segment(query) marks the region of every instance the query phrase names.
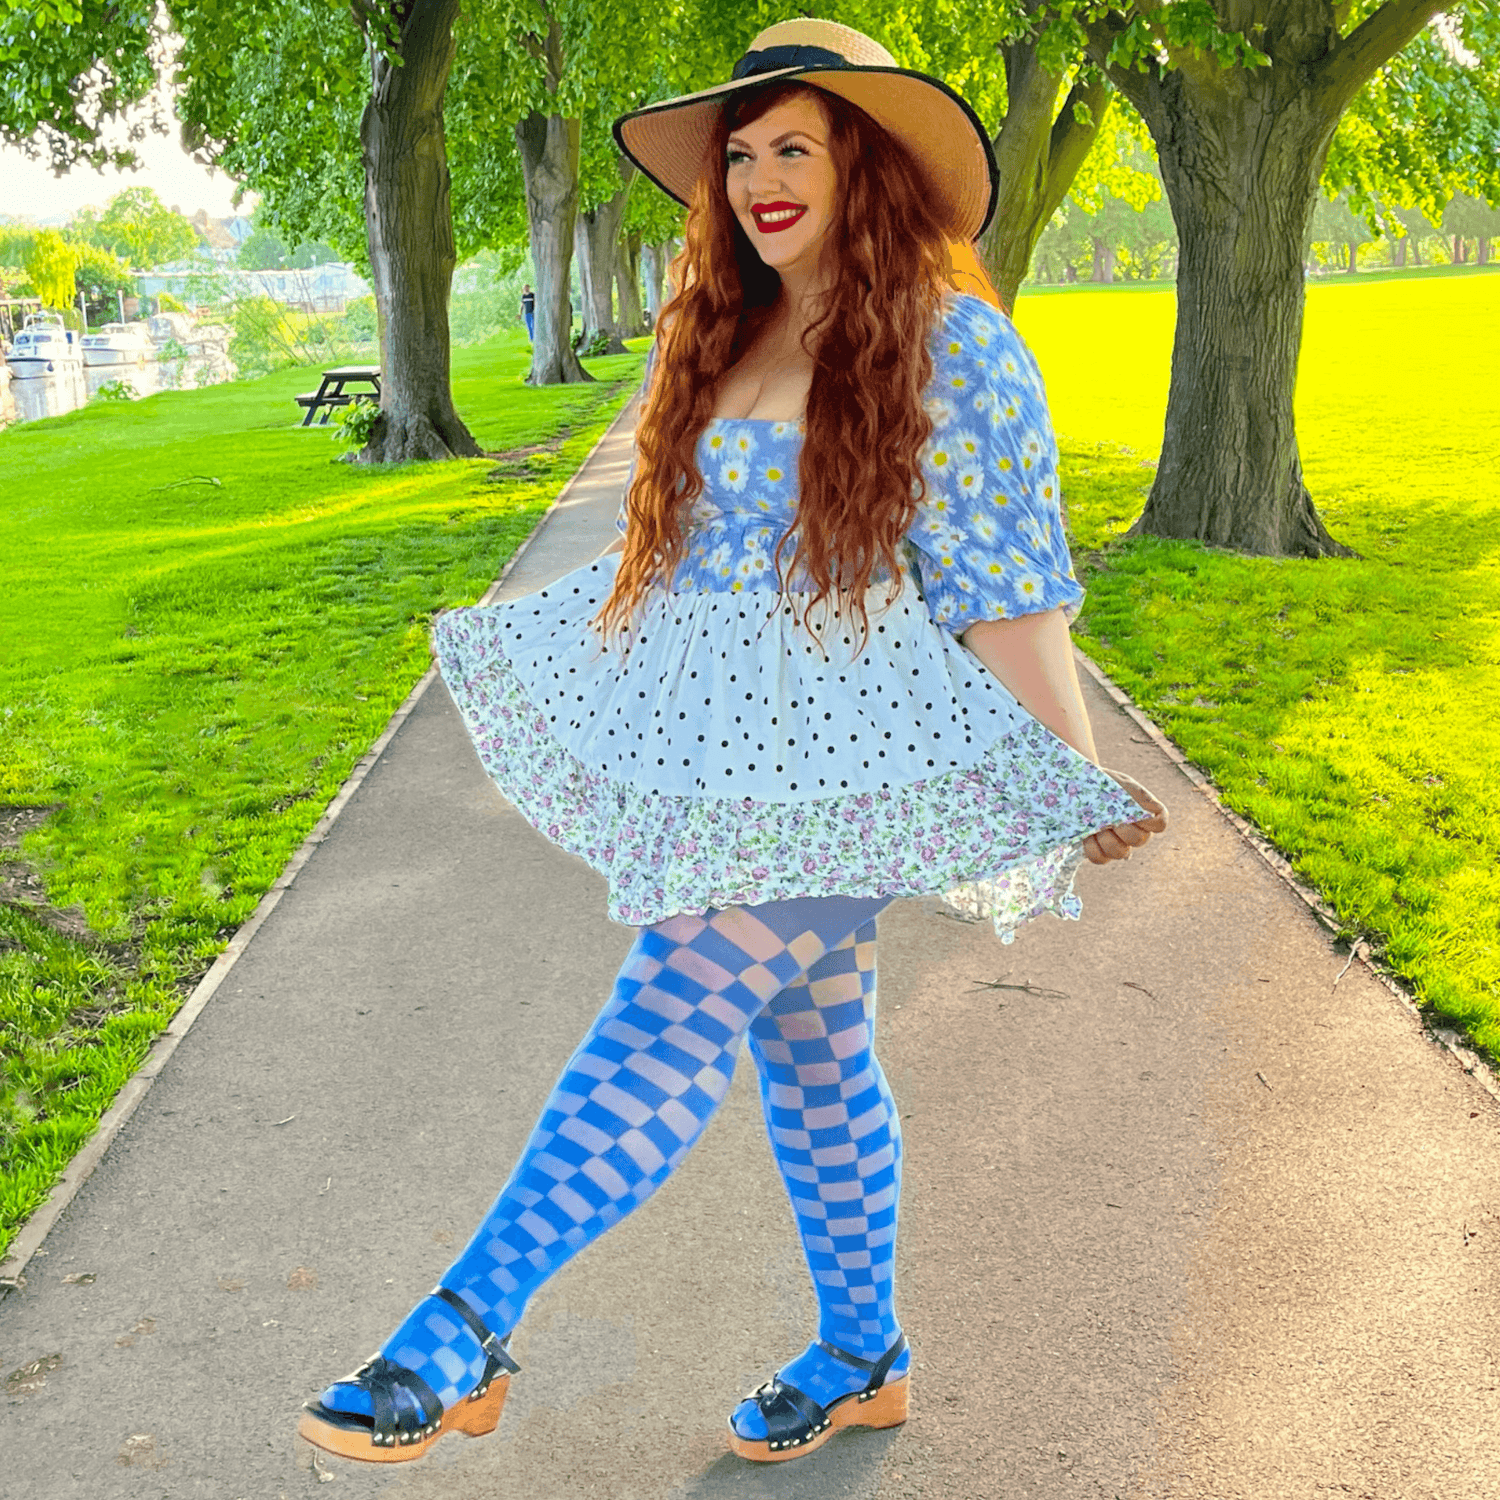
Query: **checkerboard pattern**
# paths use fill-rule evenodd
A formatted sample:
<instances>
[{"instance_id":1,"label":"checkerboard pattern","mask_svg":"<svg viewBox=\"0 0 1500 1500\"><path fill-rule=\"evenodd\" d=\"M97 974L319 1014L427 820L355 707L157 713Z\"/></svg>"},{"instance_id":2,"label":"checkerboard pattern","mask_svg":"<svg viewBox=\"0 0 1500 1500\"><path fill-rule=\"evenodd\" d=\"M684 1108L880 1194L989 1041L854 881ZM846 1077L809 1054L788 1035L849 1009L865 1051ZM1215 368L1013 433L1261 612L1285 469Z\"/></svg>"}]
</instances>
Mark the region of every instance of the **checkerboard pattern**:
<instances>
[{"instance_id":1,"label":"checkerboard pattern","mask_svg":"<svg viewBox=\"0 0 1500 1500\"><path fill-rule=\"evenodd\" d=\"M769 1002L881 909L883 900L834 897L808 898L673 918L640 932L607 1004L562 1074L510 1180L471 1242L441 1282L464 1297L491 1330L502 1336L517 1324L529 1298L550 1275L654 1192L686 1155L728 1090L742 1036ZM448 1408L477 1385L486 1361L476 1339L439 1299L425 1298L379 1352L422 1377ZM323 1394L324 1405L368 1413L370 1397L360 1385L340 1382Z\"/></svg>"},{"instance_id":2,"label":"checkerboard pattern","mask_svg":"<svg viewBox=\"0 0 1500 1500\"><path fill-rule=\"evenodd\" d=\"M894 1341L900 1330L894 1314L894 1259L901 1158L899 1115L873 1047L875 1018L875 927L872 921L813 965L773 1000L750 1027L750 1048L759 1072L767 1130L791 1201L820 1306L819 1338L849 1352L876 1360Z\"/></svg>"}]
</instances>

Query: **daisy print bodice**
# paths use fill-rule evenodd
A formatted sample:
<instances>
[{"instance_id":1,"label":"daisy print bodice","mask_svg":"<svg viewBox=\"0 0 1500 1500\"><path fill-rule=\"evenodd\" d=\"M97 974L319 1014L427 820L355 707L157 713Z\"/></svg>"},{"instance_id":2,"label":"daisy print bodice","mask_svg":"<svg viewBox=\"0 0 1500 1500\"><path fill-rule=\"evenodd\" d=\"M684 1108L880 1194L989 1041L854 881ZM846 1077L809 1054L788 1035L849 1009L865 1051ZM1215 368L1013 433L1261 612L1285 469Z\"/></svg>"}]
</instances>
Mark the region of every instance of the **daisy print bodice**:
<instances>
[{"instance_id":1,"label":"daisy print bodice","mask_svg":"<svg viewBox=\"0 0 1500 1500\"><path fill-rule=\"evenodd\" d=\"M950 296L929 344L934 366L924 401L934 429L919 458L925 492L908 535L908 561L934 621L956 635L976 620L998 619L1060 607L1073 614L1081 598L1063 533L1056 451L1038 366L1006 317L979 298ZM695 454L705 485L689 516L687 553L672 583L672 592L734 592L776 587L775 552L783 533L795 524L805 423L713 418L700 436ZM787 582L795 590L804 583L795 574Z\"/></svg>"},{"instance_id":2,"label":"daisy print bodice","mask_svg":"<svg viewBox=\"0 0 1500 1500\"><path fill-rule=\"evenodd\" d=\"M695 456L706 483L690 515L688 552L673 584L678 592L736 592L776 585L775 551L780 538L795 521L799 464L806 423L714 418L700 436Z\"/></svg>"}]
</instances>

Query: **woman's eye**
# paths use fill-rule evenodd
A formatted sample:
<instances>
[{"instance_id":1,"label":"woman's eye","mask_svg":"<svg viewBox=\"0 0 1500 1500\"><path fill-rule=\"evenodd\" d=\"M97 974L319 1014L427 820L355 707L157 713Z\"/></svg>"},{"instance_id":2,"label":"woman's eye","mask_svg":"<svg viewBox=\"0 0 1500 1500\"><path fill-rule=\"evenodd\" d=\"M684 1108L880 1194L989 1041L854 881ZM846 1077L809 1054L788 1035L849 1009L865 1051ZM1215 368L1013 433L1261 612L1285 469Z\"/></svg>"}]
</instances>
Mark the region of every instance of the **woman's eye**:
<instances>
[{"instance_id":1,"label":"woman's eye","mask_svg":"<svg viewBox=\"0 0 1500 1500\"><path fill-rule=\"evenodd\" d=\"M785 155L791 153L806 154L805 148L794 144L788 144L782 148L781 155Z\"/></svg>"},{"instance_id":2,"label":"woman's eye","mask_svg":"<svg viewBox=\"0 0 1500 1500\"><path fill-rule=\"evenodd\" d=\"M747 153L735 150L730 150L727 154L726 161L729 166L737 165L740 162L748 159Z\"/></svg>"}]
</instances>

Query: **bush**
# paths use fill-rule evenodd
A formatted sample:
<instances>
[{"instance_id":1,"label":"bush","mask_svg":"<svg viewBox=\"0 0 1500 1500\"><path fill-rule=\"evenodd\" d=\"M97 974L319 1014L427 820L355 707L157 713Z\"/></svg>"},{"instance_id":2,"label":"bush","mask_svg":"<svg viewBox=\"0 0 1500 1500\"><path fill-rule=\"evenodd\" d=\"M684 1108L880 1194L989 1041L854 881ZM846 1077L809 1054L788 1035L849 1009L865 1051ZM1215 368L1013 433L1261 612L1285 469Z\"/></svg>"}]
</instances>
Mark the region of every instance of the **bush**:
<instances>
[{"instance_id":1,"label":"bush","mask_svg":"<svg viewBox=\"0 0 1500 1500\"><path fill-rule=\"evenodd\" d=\"M163 291L157 294L158 312L173 312L185 314L189 311L187 306L178 298L168 292Z\"/></svg>"},{"instance_id":2,"label":"bush","mask_svg":"<svg viewBox=\"0 0 1500 1500\"><path fill-rule=\"evenodd\" d=\"M573 346L580 358L590 358L602 355L608 350L610 341L608 334L602 330L598 330L585 344L582 331L573 337Z\"/></svg>"},{"instance_id":3,"label":"bush","mask_svg":"<svg viewBox=\"0 0 1500 1500\"><path fill-rule=\"evenodd\" d=\"M358 451L365 446L376 421L380 415L380 405L375 399L366 397L357 397L351 403L335 410L331 424L332 429L331 435L336 443Z\"/></svg>"},{"instance_id":4,"label":"bush","mask_svg":"<svg viewBox=\"0 0 1500 1500\"><path fill-rule=\"evenodd\" d=\"M118 378L102 384L97 388L92 399L101 402L127 402L137 398L139 394L128 379Z\"/></svg>"},{"instance_id":5,"label":"bush","mask_svg":"<svg viewBox=\"0 0 1500 1500\"><path fill-rule=\"evenodd\" d=\"M347 305L343 319L343 336L350 343L372 343L378 338L378 320L375 300L372 295L353 300Z\"/></svg>"}]
</instances>

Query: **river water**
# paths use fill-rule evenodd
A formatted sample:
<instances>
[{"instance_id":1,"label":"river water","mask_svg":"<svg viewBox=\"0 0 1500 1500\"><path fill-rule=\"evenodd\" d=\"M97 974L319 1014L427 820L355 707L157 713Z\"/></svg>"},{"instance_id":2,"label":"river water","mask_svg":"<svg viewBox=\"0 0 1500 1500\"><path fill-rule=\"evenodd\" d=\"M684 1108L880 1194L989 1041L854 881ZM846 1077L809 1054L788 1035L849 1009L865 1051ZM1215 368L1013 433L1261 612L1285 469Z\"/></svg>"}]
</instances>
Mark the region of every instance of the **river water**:
<instances>
[{"instance_id":1,"label":"river water","mask_svg":"<svg viewBox=\"0 0 1500 1500\"><path fill-rule=\"evenodd\" d=\"M12 371L10 390L15 403L17 421L30 421L71 411L90 402L101 386L116 381L127 381L138 396L146 396L165 389L192 389L232 378L232 369L222 360L191 359L166 361L148 360L143 365L85 366L78 364L61 364L51 372L28 378L17 378Z\"/></svg>"}]
</instances>

